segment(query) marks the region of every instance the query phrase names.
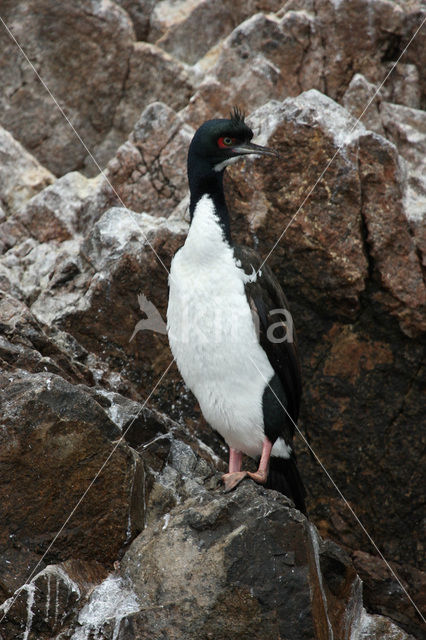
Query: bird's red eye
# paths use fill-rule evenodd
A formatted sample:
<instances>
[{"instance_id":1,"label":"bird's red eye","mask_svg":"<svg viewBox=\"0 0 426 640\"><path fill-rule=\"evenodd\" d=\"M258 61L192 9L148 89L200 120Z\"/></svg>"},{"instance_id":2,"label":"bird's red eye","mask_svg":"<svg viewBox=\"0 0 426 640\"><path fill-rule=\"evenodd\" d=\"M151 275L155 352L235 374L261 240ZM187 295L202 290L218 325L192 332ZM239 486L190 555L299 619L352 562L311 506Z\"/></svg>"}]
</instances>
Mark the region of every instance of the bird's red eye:
<instances>
[{"instance_id":1,"label":"bird's red eye","mask_svg":"<svg viewBox=\"0 0 426 640\"><path fill-rule=\"evenodd\" d=\"M220 137L217 142L217 143L220 148L228 148L235 144L236 140L235 138L232 138L228 136L224 136L226 137Z\"/></svg>"}]
</instances>

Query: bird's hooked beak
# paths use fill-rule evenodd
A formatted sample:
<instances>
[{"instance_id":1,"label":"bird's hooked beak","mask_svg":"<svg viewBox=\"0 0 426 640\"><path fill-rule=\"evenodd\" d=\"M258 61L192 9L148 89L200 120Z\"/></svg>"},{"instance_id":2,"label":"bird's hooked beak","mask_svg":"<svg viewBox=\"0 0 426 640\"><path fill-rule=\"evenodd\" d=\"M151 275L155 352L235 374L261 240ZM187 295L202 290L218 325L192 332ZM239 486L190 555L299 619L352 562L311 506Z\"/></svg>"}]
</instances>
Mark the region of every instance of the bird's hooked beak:
<instances>
[{"instance_id":1,"label":"bird's hooked beak","mask_svg":"<svg viewBox=\"0 0 426 640\"><path fill-rule=\"evenodd\" d=\"M280 157L279 153L273 149L255 144L250 142L240 144L232 148L232 151L241 155L252 154L267 155L276 157Z\"/></svg>"}]
</instances>

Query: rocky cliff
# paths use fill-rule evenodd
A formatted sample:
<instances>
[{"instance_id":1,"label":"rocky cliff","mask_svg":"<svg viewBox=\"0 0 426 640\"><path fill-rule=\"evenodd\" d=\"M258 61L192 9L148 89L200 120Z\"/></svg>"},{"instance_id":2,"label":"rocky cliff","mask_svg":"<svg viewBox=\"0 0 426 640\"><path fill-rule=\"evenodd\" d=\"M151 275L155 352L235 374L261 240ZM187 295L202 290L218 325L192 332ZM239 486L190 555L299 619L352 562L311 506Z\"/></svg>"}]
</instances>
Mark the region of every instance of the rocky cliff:
<instances>
[{"instance_id":1,"label":"rocky cliff","mask_svg":"<svg viewBox=\"0 0 426 640\"><path fill-rule=\"evenodd\" d=\"M0 1L0 262L0 638L30 640L240 639L339 640L426 638L420 612L425 612L423 427L425 416L421 392L424 386L426 155L426 10L421 0L217 0L96 0L59 3L49 0ZM290 301L302 358L304 393L297 448L300 468L308 491L309 521L284 497L247 482L229 496L219 487L227 449L209 428L174 366L164 330L168 268L187 231L186 151L195 128L207 118L226 115L235 103L245 110L259 142L280 149L281 159L247 160L229 170L226 183L235 240L255 247L278 275Z\"/></svg>"}]
</instances>

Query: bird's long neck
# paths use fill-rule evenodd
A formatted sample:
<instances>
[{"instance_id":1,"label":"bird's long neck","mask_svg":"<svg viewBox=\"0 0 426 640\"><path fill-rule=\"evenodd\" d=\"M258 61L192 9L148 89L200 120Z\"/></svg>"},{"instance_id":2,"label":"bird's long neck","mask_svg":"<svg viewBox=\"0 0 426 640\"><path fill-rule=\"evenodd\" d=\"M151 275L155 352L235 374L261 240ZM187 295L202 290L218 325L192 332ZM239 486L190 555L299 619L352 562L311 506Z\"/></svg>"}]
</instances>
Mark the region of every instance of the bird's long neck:
<instances>
[{"instance_id":1,"label":"bird's long neck","mask_svg":"<svg viewBox=\"0 0 426 640\"><path fill-rule=\"evenodd\" d=\"M214 212L222 229L227 242L232 245L230 226L230 219L225 197L223 186L223 175L224 171L205 170L200 166L192 168L190 163L188 172L190 192L190 214L192 223L197 204L203 196L207 195L211 198L214 208Z\"/></svg>"}]
</instances>

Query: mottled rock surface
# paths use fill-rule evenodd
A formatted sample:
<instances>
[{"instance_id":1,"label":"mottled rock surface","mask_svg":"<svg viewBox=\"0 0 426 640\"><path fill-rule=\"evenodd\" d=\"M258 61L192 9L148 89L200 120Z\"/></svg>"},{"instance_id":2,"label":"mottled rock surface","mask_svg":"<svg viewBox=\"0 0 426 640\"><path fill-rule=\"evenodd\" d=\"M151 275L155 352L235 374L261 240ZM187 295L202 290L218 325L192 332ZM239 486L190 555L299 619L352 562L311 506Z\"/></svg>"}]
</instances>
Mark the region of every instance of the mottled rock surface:
<instances>
[{"instance_id":1,"label":"mottled rock surface","mask_svg":"<svg viewBox=\"0 0 426 640\"><path fill-rule=\"evenodd\" d=\"M106 474L96 475L113 449L112 441L121 436L117 428L87 392L50 372L32 374L18 371L2 379L2 454L1 511L2 529L0 543L4 550L11 540L36 553L46 553L49 560L76 557L95 559L112 563L119 550L132 535L143 527L143 470L138 456L123 443L116 446ZM71 527L65 526L51 548L50 543L55 534L58 518L65 524L72 505L77 505L94 477L96 478L74 518ZM105 543L98 544L102 537Z\"/></svg>"},{"instance_id":2,"label":"mottled rock surface","mask_svg":"<svg viewBox=\"0 0 426 640\"><path fill-rule=\"evenodd\" d=\"M73 130L2 24L0 28L0 306L0 640L133 640L137 638L282 638L424 640L420 610L425 611L423 459L425 306L426 202L425 27L412 39L426 14L419 0L257 0L242 2L195 0L83 0L66 5L48 0L5 1L0 13L73 126ZM206 424L172 361L165 331L168 268L188 229L186 150L196 127L209 117L225 115L235 103L245 110L258 142L278 148L281 159L249 158L227 170L226 182L234 240L255 247L276 273L289 298L299 341L304 389L297 452L308 495L309 523L281 496L245 482L235 494L223 495L218 479L226 467L227 448ZM372 545L351 508L376 543Z\"/></svg>"},{"instance_id":3,"label":"mottled rock surface","mask_svg":"<svg viewBox=\"0 0 426 640\"><path fill-rule=\"evenodd\" d=\"M21 206L29 199L55 181L55 177L44 167L5 129L0 128L0 203L6 213L13 212Z\"/></svg>"},{"instance_id":4,"label":"mottled rock surface","mask_svg":"<svg viewBox=\"0 0 426 640\"><path fill-rule=\"evenodd\" d=\"M21 3L9 2L3 4L2 17L57 101L65 112L86 145L92 147L100 142L112 126L115 109L120 99L128 67L128 61L135 36L132 24L127 13L111 0L86 2L82 0L63 6L51 0L29 0ZM1 124L7 129L48 168L56 175L82 167L87 152L44 87L7 32L3 27L0 32L1 42L1 84L5 89L1 95Z\"/></svg>"}]
</instances>

